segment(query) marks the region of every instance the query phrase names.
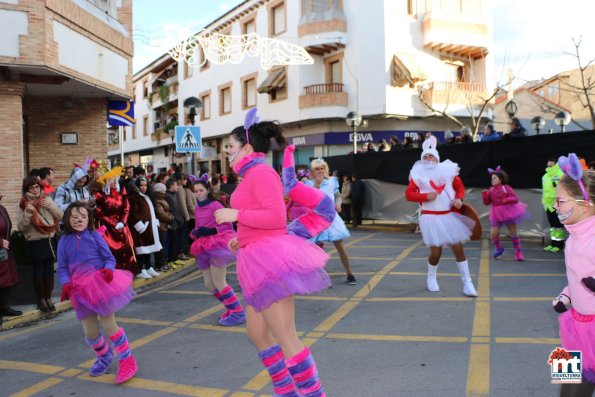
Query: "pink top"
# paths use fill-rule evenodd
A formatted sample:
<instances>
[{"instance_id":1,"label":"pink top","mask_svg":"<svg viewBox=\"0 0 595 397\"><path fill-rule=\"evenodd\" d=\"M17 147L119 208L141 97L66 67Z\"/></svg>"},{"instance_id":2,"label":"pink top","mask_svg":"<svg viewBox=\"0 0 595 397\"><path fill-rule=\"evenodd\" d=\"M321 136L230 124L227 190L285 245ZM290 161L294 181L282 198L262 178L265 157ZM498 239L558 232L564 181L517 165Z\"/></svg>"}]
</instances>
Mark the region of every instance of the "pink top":
<instances>
[{"instance_id":1,"label":"pink top","mask_svg":"<svg viewBox=\"0 0 595 397\"><path fill-rule=\"evenodd\" d=\"M216 228L218 233L225 232L223 231L233 230L233 224L228 222L218 225L215 220L214 213L215 211L225 207L218 201L211 201L211 202L203 206L196 205L194 213L195 219L195 229L202 227Z\"/></svg>"},{"instance_id":2,"label":"pink top","mask_svg":"<svg viewBox=\"0 0 595 397\"><path fill-rule=\"evenodd\" d=\"M486 205L500 206L508 204L515 204L519 202L518 197L512 188L508 185L500 185L491 187L486 191L482 192L483 203Z\"/></svg>"},{"instance_id":3,"label":"pink top","mask_svg":"<svg viewBox=\"0 0 595 397\"><path fill-rule=\"evenodd\" d=\"M584 315L595 315L595 293L590 290L582 283L582 279L590 276L595 277L595 216L592 216L582 221L572 225L564 225L570 234L566 244L565 252L566 272L568 281L568 285L563 289L562 293L570 297L572 305L577 312Z\"/></svg>"},{"instance_id":4,"label":"pink top","mask_svg":"<svg viewBox=\"0 0 595 397\"><path fill-rule=\"evenodd\" d=\"M238 210L238 223L237 238L241 248L251 243L267 237L287 234L286 217L286 210L283 190L279 175L270 166L263 164L258 164L246 170L242 181L231 196L231 207Z\"/></svg>"}]
</instances>

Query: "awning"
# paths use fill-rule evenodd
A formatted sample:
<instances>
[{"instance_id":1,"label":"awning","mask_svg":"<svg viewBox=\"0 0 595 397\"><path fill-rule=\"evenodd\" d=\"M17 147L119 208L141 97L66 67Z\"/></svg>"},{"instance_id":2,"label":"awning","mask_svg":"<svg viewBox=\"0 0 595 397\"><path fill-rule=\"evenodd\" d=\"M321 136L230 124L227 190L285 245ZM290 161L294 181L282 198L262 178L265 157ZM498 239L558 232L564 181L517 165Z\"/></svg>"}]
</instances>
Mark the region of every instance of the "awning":
<instances>
[{"instance_id":1,"label":"awning","mask_svg":"<svg viewBox=\"0 0 595 397\"><path fill-rule=\"evenodd\" d=\"M428 77L411 54L398 53L393 55L391 66L391 85L396 86L403 86L407 84L412 86L417 82L425 80Z\"/></svg>"},{"instance_id":2,"label":"awning","mask_svg":"<svg viewBox=\"0 0 595 397\"><path fill-rule=\"evenodd\" d=\"M285 74L286 69L285 67L281 67L272 71L269 75L261 84L257 89L258 93L270 93L270 92L284 87L286 80L286 72Z\"/></svg>"}]
</instances>

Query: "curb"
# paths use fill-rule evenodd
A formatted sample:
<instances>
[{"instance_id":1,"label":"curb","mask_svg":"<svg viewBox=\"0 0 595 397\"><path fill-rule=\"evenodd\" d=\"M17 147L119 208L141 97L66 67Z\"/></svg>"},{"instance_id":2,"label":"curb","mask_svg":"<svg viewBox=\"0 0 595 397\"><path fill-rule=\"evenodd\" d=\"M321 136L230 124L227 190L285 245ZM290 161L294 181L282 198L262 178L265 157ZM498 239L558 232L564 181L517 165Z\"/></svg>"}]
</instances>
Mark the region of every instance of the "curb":
<instances>
[{"instance_id":1,"label":"curb","mask_svg":"<svg viewBox=\"0 0 595 397\"><path fill-rule=\"evenodd\" d=\"M65 301L63 302L55 302L56 310L51 312L43 312L38 309L29 310L23 313L22 315L13 317L4 317L4 321L0 325L0 331L11 329L20 326L24 326L39 320L55 317L57 314L71 310L72 306L70 301ZM182 271L195 264L195 259L192 258L185 261L182 265L177 265L177 269L172 269L166 272L162 272L159 276L148 279L140 279L135 277L133 280L133 287L135 291L139 289L152 285Z\"/></svg>"}]
</instances>

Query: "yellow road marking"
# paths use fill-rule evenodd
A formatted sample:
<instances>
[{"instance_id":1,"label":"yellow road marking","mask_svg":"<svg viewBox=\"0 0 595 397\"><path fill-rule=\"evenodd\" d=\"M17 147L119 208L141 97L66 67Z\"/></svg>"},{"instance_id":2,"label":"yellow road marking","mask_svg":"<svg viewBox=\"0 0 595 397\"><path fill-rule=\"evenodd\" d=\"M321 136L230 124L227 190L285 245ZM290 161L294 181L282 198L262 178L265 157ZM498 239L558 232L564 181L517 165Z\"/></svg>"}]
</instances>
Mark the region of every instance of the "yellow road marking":
<instances>
[{"instance_id":1,"label":"yellow road marking","mask_svg":"<svg viewBox=\"0 0 595 397\"><path fill-rule=\"evenodd\" d=\"M387 261L391 260L394 258L388 257L365 257L353 256L349 256L349 259L352 260L368 260ZM340 258L341 257L335 256L331 256L331 259L339 260Z\"/></svg>"},{"instance_id":2,"label":"yellow road marking","mask_svg":"<svg viewBox=\"0 0 595 397\"><path fill-rule=\"evenodd\" d=\"M325 338L332 339L364 340L379 341L393 341L416 342L433 342L456 343L464 343L468 342L468 337L450 337L428 336L419 336L411 335L413 336L401 335L385 335L363 334L339 333L329 333Z\"/></svg>"},{"instance_id":3,"label":"yellow road marking","mask_svg":"<svg viewBox=\"0 0 595 397\"><path fill-rule=\"evenodd\" d=\"M80 375L83 371L73 368L69 368L57 374L58 376L65 377L75 377Z\"/></svg>"},{"instance_id":4,"label":"yellow road marking","mask_svg":"<svg viewBox=\"0 0 595 397\"><path fill-rule=\"evenodd\" d=\"M50 377L36 384L22 390L17 393L12 394L11 397L27 397L32 396L44 390L62 382L65 379L54 378Z\"/></svg>"},{"instance_id":5,"label":"yellow road marking","mask_svg":"<svg viewBox=\"0 0 595 397\"><path fill-rule=\"evenodd\" d=\"M119 386L160 392L174 394L190 396L211 397L222 397L227 394L228 390L212 388L201 387L170 382L160 381L135 377L123 384ZM115 375L105 375L98 377L92 377L87 374L78 377L78 379L102 383L113 384L115 380Z\"/></svg>"},{"instance_id":6,"label":"yellow road marking","mask_svg":"<svg viewBox=\"0 0 595 397\"><path fill-rule=\"evenodd\" d=\"M522 344L545 344L560 345L560 338L525 338L503 337L498 337L494 339L496 343Z\"/></svg>"},{"instance_id":7,"label":"yellow road marking","mask_svg":"<svg viewBox=\"0 0 595 397\"><path fill-rule=\"evenodd\" d=\"M181 284L197 279L202 276L202 272L194 273L196 272L190 272L190 274L184 276L176 280L170 282L160 287L151 289L147 291L137 294L138 297L144 296L158 292L168 288L172 288Z\"/></svg>"},{"instance_id":8,"label":"yellow road marking","mask_svg":"<svg viewBox=\"0 0 595 397\"><path fill-rule=\"evenodd\" d=\"M566 273L516 273L518 274L512 273L495 273L497 274L492 274L493 277L566 277Z\"/></svg>"},{"instance_id":9,"label":"yellow road marking","mask_svg":"<svg viewBox=\"0 0 595 397\"><path fill-rule=\"evenodd\" d=\"M183 322L187 322L192 323L200 320L224 309L223 305L221 304L217 304L217 305L209 309L203 311L195 315L182 320Z\"/></svg>"},{"instance_id":10,"label":"yellow road marking","mask_svg":"<svg viewBox=\"0 0 595 397\"><path fill-rule=\"evenodd\" d=\"M242 387L243 389L257 391L263 389L270 381L269 375L267 370L262 370L255 376L251 379Z\"/></svg>"},{"instance_id":11,"label":"yellow road marking","mask_svg":"<svg viewBox=\"0 0 595 397\"><path fill-rule=\"evenodd\" d=\"M554 297L494 297L493 300L496 301L503 301L507 302L512 301L524 302L539 301L553 301Z\"/></svg>"},{"instance_id":12,"label":"yellow road marking","mask_svg":"<svg viewBox=\"0 0 595 397\"><path fill-rule=\"evenodd\" d=\"M240 333L246 333L247 329L244 327L235 326L231 327L227 327L218 325L198 324L193 324L188 326L188 328L195 329L215 331L221 332Z\"/></svg>"},{"instance_id":13,"label":"yellow road marking","mask_svg":"<svg viewBox=\"0 0 595 397\"><path fill-rule=\"evenodd\" d=\"M14 370L30 372L45 374L50 375L54 375L64 370L64 367L44 364L39 364L27 362L14 361L6 360L0 360L0 369L10 370Z\"/></svg>"},{"instance_id":14,"label":"yellow road marking","mask_svg":"<svg viewBox=\"0 0 595 397\"><path fill-rule=\"evenodd\" d=\"M255 396L254 393L242 392L236 392L232 394L231 393L230 397L253 397Z\"/></svg>"},{"instance_id":15,"label":"yellow road marking","mask_svg":"<svg viewBox=\"0 0 595 397\"><path fill-rule=\"evenodd\" d=\"M62 318L62 319L44 323L40 323L28 326L28 328L24 328L15 332L14 330L6 331L8 334L0 336L0 341L21 335L34 331L42 329L49 326L58 324L62 322L66 321L66 318Z\"/></svg>"},{"instance_id":16,"label":"yellow road marking","mask_svg":"<svg viewBox=\"0 0 595 397\"><path fill-rule=\"evenodd\" d=\"M393 275L407 275L418 276L422 276L426 277L427 276L427 272L391 272L388 274ZM441 277L445 276L448 277L460 277L460 273L442 273L442 272L438 274ZM475 274L471 274L472 277Z\"/></svg>"},{"instance_id":17,"label":"yellow road marking","mask_svg":"<svg viewBox=\"0 0 595 397\"><path fill-rule=\"evenodd\" d=\"M476 341L491 337L491 304L489 299L490 294L489 249L488 240L482 240L477 286L478 296L483 299L476 299L472 331L472 338L469 355L469 364L467 376L466 393L467 396L479 397L488 396L490 387L490 343L476 343Z\"/></svg>"},{"instance_id":18,"label":"yellow road marking","mask_svg":"<svg viewBox=\"0 0 595 397\"><path fill-rule=\"evenodd\" d=\"M381 297L377 298L366 298L365 301L370 302L466 302L473 303L475 302L467 297L406 297L384 298Z\"/></svg>"},{"instance_id":19,"label":"yellow road marking","mask_svg":"<svg viewBox=\"0 0 595 397\"><path fill-rule=\"evenodd\" d=\"M349 298L342 297L322 296L310 295L307 295L303 296L294 296L294 299L299 300L306 300L325 301L344 301L348 299Z\"/></svg>"},{"instance_id":20,"label":"yellow road marking","mask_svg":"<svg viewBox=\"0 0 595 397\"><path fill-rule=\"evenodd\" d=\"M127 323L134 324L153 325L154 326L170 326L173 322L154 320L150 320L133 318L123 317L117 317L117 322Z\"/></svg>"}]
</instances>

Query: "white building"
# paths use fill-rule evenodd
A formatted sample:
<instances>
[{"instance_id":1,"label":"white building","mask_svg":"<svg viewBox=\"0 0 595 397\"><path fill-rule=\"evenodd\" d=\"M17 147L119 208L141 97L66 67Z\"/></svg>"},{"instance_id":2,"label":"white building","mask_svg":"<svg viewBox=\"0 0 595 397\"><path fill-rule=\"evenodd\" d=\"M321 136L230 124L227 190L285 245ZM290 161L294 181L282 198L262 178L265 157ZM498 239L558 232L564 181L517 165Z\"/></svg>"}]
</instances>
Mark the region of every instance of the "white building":
<instances>
[{"instance_id":1,"label":"white building","mask_svg":"<svg viewBox=\"0 0 595 397\"><path fill-rule=\"evenodd\" d=\"M437 110L444 109L464 122L469 120L469 105L477 102L478 95L486 92L487 76L491 76L492 17L488 0L378 0L356 1L327 0L247 0L206 26L204 32L238 35L256 31L260 36L279 39L305 47L315 60L314 65L274 67L267 71L260 68L259 59L247 57L241 64L214 65L209 63L197 68L188 67L185 62L176 63L166 53L134 76L137 131L128 130L125 148L128 163L150 165L155 170L166 167L172 161L184 163L186 170L197 173L199 168L224 173L228 171L224 153L225 138L233 128L242 124L246 110L257 105L261 119L274 119L282 123L285 135L297 146L297 164L307 164L310 157L343 154L353 151L352 130L344 121L348 111L358 111L368 123L358 129L358 140L376 143L393 135L402 140L405 136L417 138L417 132L433 131L440 139L444 131L458 129L454 123L432 111L420 101L418 89L423 88L425 102ZM206 150L193 162L188 156L172 157L172 138L160 129L174 118L189 123L182 105L185 99L195 96L203 103L195 122L200 128ZM110 155L118 153L114 145ZM163 110L163 99L169 104ZM492 116L490 110L482 116Z\"/></svg>"}]
</instances>

